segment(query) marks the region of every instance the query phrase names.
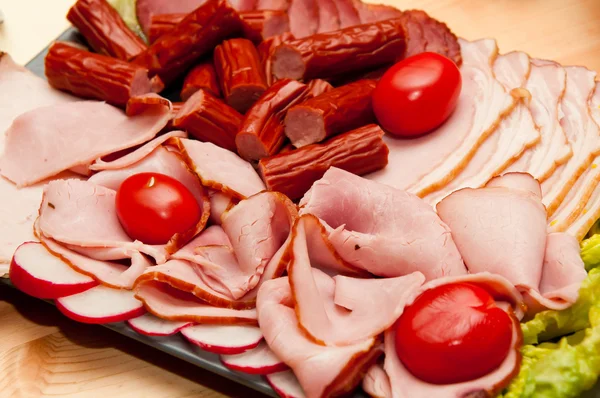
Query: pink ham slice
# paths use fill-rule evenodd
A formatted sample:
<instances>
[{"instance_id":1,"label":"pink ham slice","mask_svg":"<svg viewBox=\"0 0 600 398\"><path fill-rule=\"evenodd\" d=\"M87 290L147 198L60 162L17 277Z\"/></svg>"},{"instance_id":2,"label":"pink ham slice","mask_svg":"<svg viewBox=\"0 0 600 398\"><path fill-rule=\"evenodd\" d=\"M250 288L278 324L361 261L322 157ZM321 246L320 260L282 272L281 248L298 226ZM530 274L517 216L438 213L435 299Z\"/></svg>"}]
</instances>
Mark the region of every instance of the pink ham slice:
<instances>
[{"instance_id":1,"label":"pink ham slice","mask_svg":"<svg viewBox=\"0 0 600 398\"><path fill-rule=\"evenodd\" d=\"M353 0L353 4L358 13L361 23L364 24L397 18L401 17L404 14L399 10L394 7L385 5L377 4L368 4L363 2L359 0Z\"/></svg>"},{"instance_id":2,"label":"pink ham slice","mask_svg":"<svg viewBox=\"0 0 600 398\"><path fill-rule=\"evenodd\" d=\"M451 236L450 229L443 223L430 206L412 194L372 181L367 180L336 168L332 168L326 172L323 178L317 181L301 201L301 214L313 214L325 223L329 231L329 239L341 258L351 264L379 276L392 277L406 275L416 271L422 272L428 280L448 275L458 275L465 274L466 270L459 252Z\"/></svg>"},{"instance_id":3,"label":"pink ham slice","mask_svg":"<svg viewBox=\"0 0 600 398\"><path fill-rule=\"evenodd\" d=\"M540 139L540 134L535 124L528 105L531 97L528 91L519 88L525 84L529 75L530 67L530 61L527 54L520 52L514 52L498 56L494 64L494 73L496 77L511 94L519 101L513 111L505 118L501 122L499 126L484 142L467 165L454 179L441 189L426 196L424 200L429 204L434 205L451 193L463 188L478 188L483 186L493 177L500 174L529 148L537 144Z\"/></svg>"},{"instance_id":4,"label":"pink ham slice","mask_svg":"<svg viewBox=\"0 0 600 398\"><path fill-rule=\"evenodd\" d=\"M236 204L236 200L234 200L232 196L227 194L220 191L209 189L208 194L210 202L211 210L210 220L212 224L221 225L222 221L222 216Z\"/></svg>"},{"instance_id":5,"label":"pink ham slice","mask_svg":"<svg viewBox=\"0 0 600 398\"><path fill-rule=\"evenodd\" d=\"M435 131L423 137L411 140L396 139L388 136L384 138L390 150L388 167L380 171L370 174L367 178L423 196L446 185L463 170L483 143L497 127L504 117L511 112L517 102L493 76L492 66L498 51L494 40L482 40L471 42L460 40L463 62L461 69L463 85L457 107L449 120Z\"/></svg>"},{"instance_id":6,"label":"pink ham slice","mask_svg":"<svg viewBox=\"0 0 600 398\"><path fill-rule=\"evenodd\" d=\"M125 168L139 162L148 156L157 148L172 138L187 138L187 133L180 131L172 131L170 132L159 136L150 141L139 148L115 160L109 161L105 161L100 158L95 161L89 168L89 169L93 171L116 170Z\"/></svg>"},{"instance_id":7,"label":"pink ham slice","mask_svg":"<svg viewBox=\"0 0 600 398\"><path fill-rule=\"evenodd\" d=\"M205 3L208 0L180 0L176 1L154 0L138 0L135 2L136 6L136 11L138 20L145 34L148 35L151 23L152 14L153 15L180 13L185 14L189 13Z\"/></svg>"},{"instance_id":8,"label":"pink ham slice","mask_svg":"<svg viewBox=\"0 0 600 398\"><path fill-rule=\"evenodd\" d=\"M257 315L254 309L239 310L215 307L206 304L191 294L173 288L168 285L156 282L148 282L138 285L135 291L135 297L144 303L144 305L149 312L163 319L181 322L189 322L206 324L223 325L235 324L244 325L257 325Z\"/></svg>"},{"instance_id":9,"label":"pink ham slice","mask_svg":"<svg viewBox=\"0 0 600 398\"><path fill-rule=\"evenodd\" d=\"M572 155L571 148L560 123L560 104L566 88L566 73L563 67L555 63L542 62L533 58L531 62L531 71L528 79L524 87L531 93L530 109L535 122L539 128L541 137L540 142L534 147L526 152L523 156L506 170L510 172L527 172L542 182L551 176L556 168L567 161Z\"/></svg>"},{"instance_id":10,"label":"pink ham slice","mask_svg":"<svg viewBox=\"0 0 600 398\"><path fill-rule=\"evenodd\" d=\"M319 27L319 7L317 4L317 0L292 0L288 10L288 14L290 19L290 32L297 38L302 38L316 34Z\"/></svg>"},{"instance_id":11,"label":"pink ham slice","mask_svg":"<svg viewBox=\"0 0 600 398\"><path fill-rule=\"evenodd\" d=\"M375 338L370 338L356 344L340 347L328 347L316 344L307 339L300 328L293 307L292 295L287 276L266 282L261 288L258 296L257 305L260 325L268 345L275 354L292 369L308 398L335 396L351 391L359 384L365 371L372 365L381 354L379 340Z\"/></svg>"},{"instance_id":12,"label":"pink ham slice","mask_svg":"<svg viewBox=\"0 0 600 398\"><path fill-rule=\"evenodd\" d=\"M234 153L210 143L197 141L186 139L174 139L173 142L180 150L187 162L189 167L197 173L201 180L204 186L220 191L224 192L239 199L244 199L260 192L266 189L265 185L250 163L246 162Z\"/></svg>"},{"instance_id":13,"label":"pink ham slice","mask_svg":"<svg viewBox=\"0 0 600 398\"><path fill-rule=\"evenodd\" d=\"M288 10L289 6L290 6L291 0L257 0L256 9L261 10Z\"/></svg>"},{"instance_id":14,"label":"pink ham slice","mask_svg":"<svg viewBox=\"0 0 600 398\"><path fill-rule=\"evenodd\" d=\"M382 365L378 364L374 364L368 371L363 380L362 387L364 391L372 397L379 398L391 398L392 396L391 387L389 378Z\"/></svg>"},{"instance_id":15,"label":"pink ham slice","mask_svg":"<svg viewBox=\"0 0 600 398\"><path fill-rule=\"evenodd\" d=\"M587 275L580 253L580 246L576 238L565 233L550 233L547 238L546 248L543 269L539 290L532 289L524 293L528 307L528 311L533 314L546 309L561 310L568 308L577 301L581 283L586 279Z\"/></svg>"},{"instance_id":16,"label":"pink ham slice","mask_svg":"<svg viewBox=\"0 0 600 398\"><path fill-rule=\"evenodd\" d=\"M541 280L546 242L546 212L539 195L539 185L531 176L523 174L508 174L494 180L484 189L464 189L453 193L437 204L437 210L440 217L450 228L454 239L470 272L475 273L487 271L503 276L521 289L538 289Z\"/></svg>"},{"instance_id":17,"label":"pink ham slice","mask_svg":"<svg viewBox=\"0 0 600 398\"><path fill-rule=\"evenodd\" d=\"M0 158L0 171L3 176L16 183L19 187L28 186L76 166L90 164L95 160L105 155L142 144L152 139L167 123L170 117L170 107L163 104L154 105L148 104L146 110L132 117L128 116L120 110L103 102L83 101L52 105L27 112L17 118L6 133L6 145L4 154Z\"/></svg>"},{"instance_id":18,"label":"pink ham slice","mask_svg":"<svg viewBox=\"0 0 600 398\"><path fill-rule=\"evenodd\" d=\"M357 10L354 5L353 0L333 0L336 6L340 20L340 28L344 28L358 25L362 24Z\"/></svg>"},{"instance_id":19,"label":"pink ham slice","mask_svg":"<svg viewBox=\"0 0 600 398\"><path fill-rule=\"evenodd\" d=\"M0 153L4 153L5 141L5 132L17 117L23 113L41 107L61 103L68 103L78 99L50 87L46 81L36 76L28 70L21 66L16 64L8 54L0 52L0 90L3 94L0 99ZM37 215L43 192L43 183L25 188L19 189L8 180L0 177L0 277L7 272L13 254L17 247L24 242L37 240L33 234L33 223Z\"/></svg>"},{"instance_id":20,"label":"pink ham slice","mask_svg":"<svg viewBox=\"0 0 600 398\"><path fill-rule=\"evenodd\" d=\"M596 72L591 71L583 67L566 67L567 77L567 84L565 94L562 100L561 109L564 116L560 121L573 151L573 156L555 171L551 177L542 183L543 195L543 202L547 209L550 217L554 214L579 178L593 162L596 155L600 150L600 132L598 126L591 117L589 107L591 98L594 93ZM576 200L586 202L577 198Z\"/></svg>"},{"instance_id":21,"label":"pink ham slice","mask_svg":"<svg viewBox=\"0 0 600 398\"><path fill-rule=\"evenodd\" d=\"M397 320L405 305L412 297L426 279L420 272L401 277L382 279L358 279L339 275L332 277L318 269L323 264L311 263L307 241L308 232L304 225L316 219L310 216L303 216L297 222L294 228L291 260L288 266L288 273L299 324L312 340L319 344L330 346L342 346L362 341L382 333ZM377 313L372 311L377 307Z\"/></svg>"},{"instance_id":22,"label":"pink ham slice","mask_svg":"<svg viewBox=\"0 0 600 398\"><path fill-rule=\"evenodd\" d=\"M338 11L334 0L320 0L317 2L318 8L319 21L318 30L319 33L324 32L328 32L338 30L340 29L340 19Z\"/></svg>"}]
</instances>

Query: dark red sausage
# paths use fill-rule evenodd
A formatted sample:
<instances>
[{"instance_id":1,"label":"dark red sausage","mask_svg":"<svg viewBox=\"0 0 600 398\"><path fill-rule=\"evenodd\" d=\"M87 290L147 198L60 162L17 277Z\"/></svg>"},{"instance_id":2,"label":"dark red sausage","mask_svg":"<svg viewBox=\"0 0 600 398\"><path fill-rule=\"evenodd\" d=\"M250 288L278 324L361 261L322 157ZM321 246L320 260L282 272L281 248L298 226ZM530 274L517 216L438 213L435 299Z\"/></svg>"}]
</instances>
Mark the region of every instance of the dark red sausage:
<instances>
[{"instance_id":1,"label":"dark red sausage","mask_svg":"<svg viewBox=\"0 0 600 398\"><path fill-rule=\"evenodd\" d=\"M217 97L220 97L220 91L216 73L212 60L207 60L202 62L193 68L185 77L182 90L180 96L183 102L185 101L197 91L201 89L207 90L211 94Z\"/></svg>"},{"instance_id":2,"label":"dark red sausage","mask_svg":"<svg viewBox=\"0 0 600 398\"><path fill-rule=\"evenodd\" d=\"M289 32L287 32L280 35L269 38L260 43L257 48L261 62L268 84L271 85L275 80L273 76L271 68L272 64L270 61L270 58L274 50L280 45L285 42L289 41L294 40L294 36Z\"/></svg>"},{"instance_id":3,"label":"dark red sausage","mask_svg":"<svg viewBox=\"0 0 600 398\"><path fill-rule=\"evenodd\" d=\"M256 43L260 43L267 38L282 34L289 31L289 18L287 12L283 10L256 10L252 11L243 11L238 13L244 23L243 28L244 36ZM149 32L149 40L151 44L160 37L170 31L185 18L186 14L160 14L152 16Z\"/></svg>"},{"instance_id":4,"label":"dark red sausage","mask_svg":"<svg viewBox=\"0 0 600 398\"><path fill-rule=\"evenodd\" d=\"M321 80L313 80L310 84L306 85L290 79L283 79L272 85L247 113L236 137L236 145L239 155L247 160L258 160L278 153L286 141L284 130L283 119L290 106L321 94L333 88L330 84Z\"/></svg>"},{"instance_id":5,"label":"dark red sausage","mask_svg":"<svg viewBox=\"0 0 600 398\"><path fill-rule=\"evenodd\" d=\"M147 48L146 44L132 31L127 26L116 10L105 0L78 0L71 8L67 14L67 18L80 32L84 36L88 43L96 52L123 60L127 61L138 55Z\"/></svg>"},{"instance_id":6,"label":"dark red sausage","mask_svg":"<svg viewBox=\"0 0 600 398\"><path fill-rule=\"evenodd\" d=\"M229 150L235 152L235 137L240 127L242 120L242 115L214 96L203 90L199 90L186 101L172 122L174 128L185 130L191 135L202 141L209 142Z\"/></svg>"},{"instance_id":7,"label":"dark red sausage","mask_svg":"<svg viewBox=\"0 0 600 398\"><path fill-rule=\"evenodd\" d=\"M105 101L116 106L124 107L130 98L148 93L161 91L163 87L159 79L148 79L148 70L140 66L135 65L110 57L89 52L73 45L60 42L56 42L50 47L45 59L45 73L49 84L58 89L70 92L79 97L101 100Z\"/></svg>"},{"instance_id":8,"label":"dark red sausage","mask_svg":"<svg viewBox=\"0 0 600 398\"><path fill-rule=\"evenodd\" d=\"M293 200L301 198L310 188L315 181L319 180L330 167L337 167L358 175L364 175L387 166L389 150L383 140L384 131L377 125L371 124L337 136L322 144L315 144L267 158L260 159L259 170L268 189L283 193Z\"/></svg>"},{"instance_id":9,"label":"dark red sausage","mask_svg":"<svg viewBox=\"0 0 600 398\"><path fill-rule=\"evenodd\" d=\"M402 21L398 19L384 21L351 27L332 32L322 33L308 37L287 42L275 48L270 58L272 73L276 79L287 78L309 80L315 78L329 78L348 73L382 66L403 58L406 46L406 36Z\"/></svg>"},{"instance_id":10,"label":"dark red sausage","mask_svg":"<svg viewBox=\"0 0 600 398\"><path fill-rule=\"evenodd\" d=\"M331 136L357 128L376 121L373 111L371 98L376 85L375 80L362 80L350 84L338 87L321 95L294 106L288 110L285 120L285 133L295 147L301 147L322 141Z\"/></svg>"},{"instance_id":11,"label":"dark red sausage","mask_svg":"<svg viewBox=\"0 0 600 398\"><path fill-rule=\"evenodd\" d=\"M258 99L265 91L268 88L260 60L256 49L249 39L238 38L225 41L214 49L214 64L219 80L224 99L228 104L241 113L245 113Z\"/></svg>"},{"instance_id":12,"label":"dark red sausage","mask_svg":"<svg viewBox=\"0 0 600 398\"><path fill-rule=\"evenodd\" d=\"M146 67L152 75L158 74L165 83L171 82L181 74L184 73L200 59L211 52L217 44L228 38L235 37L243 34L242 30L243 24L236 10L231 7L226 0L210 0L189 14L169 32L158 38L149 48L134 59L136 64Z\"/></svg>"}]
</instances>

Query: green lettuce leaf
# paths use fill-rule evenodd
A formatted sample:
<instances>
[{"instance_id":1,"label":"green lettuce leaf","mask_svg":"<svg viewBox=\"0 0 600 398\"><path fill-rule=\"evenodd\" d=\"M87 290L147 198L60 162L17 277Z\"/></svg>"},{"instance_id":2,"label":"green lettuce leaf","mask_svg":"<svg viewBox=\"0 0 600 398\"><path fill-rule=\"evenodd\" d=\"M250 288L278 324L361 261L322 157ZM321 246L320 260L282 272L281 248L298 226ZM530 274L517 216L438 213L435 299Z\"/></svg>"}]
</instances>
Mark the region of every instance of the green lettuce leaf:
<instances>
[{"instance_id":1,"label":"green lettuce leaf","mask_svg":"<svg viewBox=\"0 0 600 398\"><path fill-rule=\"evenodd\" d=\"M581 244L581 255L584 262L585 266L588 271L599 266L600 264L600 234L596 234L585 240Z\"/></svg>"},{"instance_id":2,"label":"green lettuce leaf","mask_svg":"<svg viewBox=\"0 0 600 398\"><path fill-rule=\"evenodd\" d=\"M117 11L121 16L127 25L130 29L144 40L146 40L146 38L139 23L137 18L136 7L136 0L107 0Z\"/></svg>"}]
</instances>

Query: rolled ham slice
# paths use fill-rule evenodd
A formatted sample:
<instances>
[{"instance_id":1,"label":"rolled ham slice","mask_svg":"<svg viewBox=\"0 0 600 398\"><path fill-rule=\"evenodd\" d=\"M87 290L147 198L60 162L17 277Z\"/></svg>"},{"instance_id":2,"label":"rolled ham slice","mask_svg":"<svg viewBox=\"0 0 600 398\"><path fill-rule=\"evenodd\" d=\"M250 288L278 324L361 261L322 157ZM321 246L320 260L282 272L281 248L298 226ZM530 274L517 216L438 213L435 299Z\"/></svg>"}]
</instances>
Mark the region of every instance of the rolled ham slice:
<instances>
[{"instance_id":1,"label":"rolled ham slice","mask_svg":"<svg viewBox=\"0 0 600 398\"><path fill-rule=\"evenodd\" d=\"M531 97L530 92L518 88L525 85L530 71L530 60L527 54L520 52L514 52L498 56L494 64L494 73L496 77L518 102L514 110L505 118L501 122L499 126L484 142L464 169L450 182L441 189L426 196L424 200L434 206L447 195L462 188L478 188L483 186L493 177L500 174L526 151L538 143L540 139L540 135L529 108Z\"/></svg>"},{"instance_id":2,"label":"rolled ham slice","mask_svg":"<svg viewBox=\"0 0 600 398\"><path fill-rule=\"evenodd\" d=\"M163 103L154 104L148 103L142 112L139 108L136 116L130 117L118 109L103 102L89 101L83 101L52 105L27 112L18 117L6 133L5 153L0 158L0 168L2 175L15 183L20 187L30 185L79 165L88 164L105 155L142 144L152 139L168 123L170 116L170 106Z\"/></svg>"},{"instance_id":3,"label":"rolled ham slice","mask_svg":"<svg viewBox=\"0 0 600 398\"><path fill-rule=\"evenodd\" d=\"M0 52L0 91L5 94L0 97L0 153L4 153L5 143L5 132L17 117L23 113L41 107L61 103L68 103L78 99L50 87L48 83L13 61L9 54ZM17 247L24 242L37 240L33 233L33 223L37 215L43 192L43 183L19 189L12 183L6 179L0 177L0 277L7 272L13 254Z\"/></svg>"},{"instance_id":4,"label":"rolled ham slice","mask_svg":"<svg viewBox=\"0 0 600 398\"><path fill-rule=\"evenodd\" d=\"M246 162L234 153L210 143L195 141L187 139L174 139L173 143L181 152L189 167L197 173L201 180L203 185L210 188L227 193L239 199L244 199L260 192L266 189L265 185L250 163Z\"/></svg>"},{"instance_id":5,"label":"rolled ham slice","mask_svg":"<svg viewBox=\"0 0 600 398\"><path fill-rule=\"evenodd\" d=\"M362 387L364 391L372 397L379 398L391 398L392 396L391 387L389 378L382 365L378 364L374 364L368 371L363 380Z\"/></svg>"},{"instance_id":6,"label":"rolled ham slice","mask_svg":"<svg viewBox=\"0 0 600 398\"><path fill-rule=\"evenodd\" d=\"M591 71L583 67L566 67L567 79L567 87L561 105L562 115L561 123L574 155L563 165L558 168L549 179L545 180L542 185L543 193L543 202L547 209L549 216L553 215L581 176L592 163L600 150L600 129L591 116L589 108L591 98L594 93L596 72ZM576 201L586 202L585 198L577 198Z\"/></svg>"},{"instance_id":7,"label":"rolled ham slice","mask_svg":"<svg viewBox=\"0 0 600 398\"><path fill-rule=\"evenodd\" d=\"M252 309L240 310L214 307L206 304L191 294L173 288L168 285L156 282L149 282L138 285L135 291L135 297L142 302L148 311L158 317L172 321L222 325L236 324L245 325L257 325L257 317L256 310Z\"/></svg>"},{"instance_id":8,"label":"rolled ham slice","mask_svg":"<svg viewBox=\"0 0 600 398\"><path fill-rule=\"evenodd\" d=\"M322 264L311 262L307 241L308 232L304 224L317 220L312 216L303 216L296 223L291 244L292 258L288 266L288 273L299 324L311 340L318 344L330 346L342 346L352 344L381 334L397 320L405 305L413 296L425 280L423 274L417 272L401 277L381 279L360 279L338 275L333 278L318 269ZM377 313L372 311L377 307Z\"/></svg>"},{"instance_id":9,"label":"rolled ham slice","mask_svg":"<svg viewBox=\"0 0 600 398\"><path fill-rule=\"evenodd\" d=\"M339 169L332 168L326 172L323 178L315 183L311 189L300 202L301 210L300 214L312 214L322 220L329 232L329 239L341 258L354 266L380 276L391 277L406 275L419 270L429 279L450 275L461 275L467 273L461 256L453 240L449 229L435 213L431 207L414 195L376 182L367 180Z\"/></svg>"},{"instance_id":10,"label":"rolled ham slice","mask_svg":"<svg viewBox=\"0 0 600 398\"><path fill-rule=\"evenodd\" d=\"M515 107L516 101L495 78L492 69L498 50L494 40L482 40L471 42L460 40L463 62L461 67L462 89L455 111L445 123L433 132L420 138L408 140L386 137L386 142L390 150L389 166L366 177L422 196L445 186L463 170L483 143L497 128L499 124Z\"/></svg>"},{"instance_id":11,"label":"rolled ham slice","mask_svg":"<svg viewBox=\"0 0 600 398\"><path fill-rule=\"evenodd\" d=\"M303 331L299 328L293 305L292 294L287 276L267 282L261 287L257 301L259 320L266 342L276 356L288 365L294 372L307 397L312 398L331 396L336 396L354 389L360 381L364 373L377 359L382 354L378 338L369 338L358 343L341 347L327 347L312 342L305 337Z\"/></svg>"},{"instance_id":12,"label":"rolled ham slice","mask_svg":"<svg viewBox=\"0 0 600 398\"><path fill-rule=\"evenodd\" d=\"M318 32L319 24L319 8L317 0L291 0L291 2L288 10L288 14L290 18L290 32L297 38L302 38L313 35Z\"/></svg>"}]
</instances>

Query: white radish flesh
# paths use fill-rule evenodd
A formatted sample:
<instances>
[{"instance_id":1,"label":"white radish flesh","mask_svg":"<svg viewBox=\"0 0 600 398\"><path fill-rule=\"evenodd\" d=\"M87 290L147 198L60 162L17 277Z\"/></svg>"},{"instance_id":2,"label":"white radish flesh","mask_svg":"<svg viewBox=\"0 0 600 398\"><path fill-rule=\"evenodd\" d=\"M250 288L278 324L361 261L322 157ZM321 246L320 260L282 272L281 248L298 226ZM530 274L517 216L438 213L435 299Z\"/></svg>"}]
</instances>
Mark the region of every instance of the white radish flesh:
<instances>
[{"instance_id":1,"label":"white radish flesh","mask_svg":"<svg viewBox=\"0 0 600 398\"><path fill-rule=\"evenodd\" d=\"M304 398L305 394L294 373L290 370L286 371L280 372L267 375L266 378L268 382L276 393L280 395L280 397L285 398Z\"/></svg>"},{"instance_id":2,"label":"white radish flesh","mask_svg":"<svg viewBox=\"0 0 600 398\"><path fill-rule=\"evenodd\" d=\"M250 374L263 375L279 372L286 370L287 366L273 353L265 342L261 342L257 347L242 354L232 355L221 355L221 360L224 365L230 369L241 372Z\"/></svg>"},{"instance_id":3,"label":"white radish flesh","mask_svg":"<svg viewBox=\"0 0 600 398\"><path fill-rule=\"evenodd\" d=\"M255 326L227 325L195 325L182 330L181 333L192 343L207 351L220 354L240 354L257 347L263 338L261 330Z\"/></svg>"},{"instance_id":4,"label":"white radish flesh","mask_svg":"<svg viewBox=\"0 0 600 398\"><path fill-rule=\"evenodd\" d=\"M189 322L179 322L171 321L159 318L149 313L147 313L141 316L131 319L127 321L128 324L132 329L141 334L149 336L169 336L175 334L184 328L193 325Z\"/></svg>"}]
</instances>

